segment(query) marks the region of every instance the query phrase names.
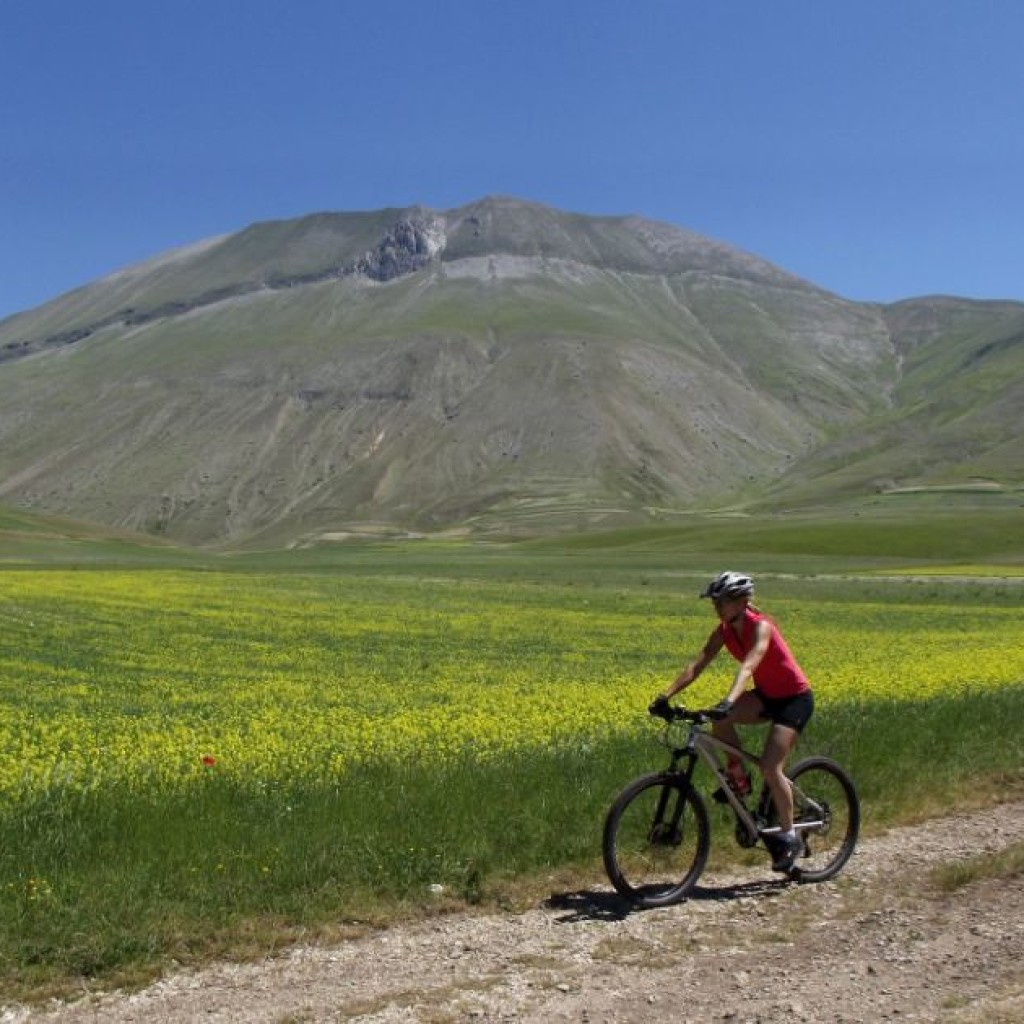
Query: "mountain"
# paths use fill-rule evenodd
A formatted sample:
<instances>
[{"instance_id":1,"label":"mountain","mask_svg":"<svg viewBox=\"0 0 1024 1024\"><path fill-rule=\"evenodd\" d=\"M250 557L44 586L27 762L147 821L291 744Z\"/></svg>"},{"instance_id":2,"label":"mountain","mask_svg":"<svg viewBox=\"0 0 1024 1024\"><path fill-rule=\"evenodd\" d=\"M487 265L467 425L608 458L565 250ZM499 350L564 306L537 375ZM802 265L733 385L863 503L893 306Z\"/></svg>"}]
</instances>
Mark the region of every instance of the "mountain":
<instances>
[{"instance_id":1,"label":"mountain","mask_svg":"<svg viewBox=\"0 0 1024 1024\"><path fill-rule=\"evenodd\" d=\"M804 458L797 469L785 475L768 493L784 494L787 503L857 498L869 493L932 488L950 490L969 487L979 490L1020 489L1024 475L1024 431L1017 420L1024 405L1024 304L1008 302L975 302L943 296L903 301L880 309L897 351L898 381L891 393L890 406L860 421L855 432L844 432Z\"/></svg>"},{"instance_id":2,"label":"mountain","mask_svg":"<svg viewBox=\"0 0 1024 1024\"><path fill-rule=\"evenodd\" d=\"M292 543L355 530L547 530L637 520L667 512L751 501L820 501L902 486L953 482L980 475L1014 487L1022 482L1021 429L1007 412L1021 408L1024 304L929 298L882 306L846 301L749 254L680 229L635 217L587 217L509 198L492 197L454 210L408 209L325 214L261 224L159 256L0 322L0 501L203 545Z\"/></svg>"}]
</instances>

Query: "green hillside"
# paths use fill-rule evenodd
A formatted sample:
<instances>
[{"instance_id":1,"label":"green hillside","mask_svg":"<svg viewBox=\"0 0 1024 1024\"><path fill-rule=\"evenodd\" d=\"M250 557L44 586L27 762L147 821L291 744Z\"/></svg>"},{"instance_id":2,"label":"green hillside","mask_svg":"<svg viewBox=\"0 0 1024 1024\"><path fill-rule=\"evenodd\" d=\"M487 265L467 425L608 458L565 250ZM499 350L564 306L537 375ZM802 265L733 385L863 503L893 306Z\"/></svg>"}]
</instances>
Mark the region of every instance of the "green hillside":
<instances>
[{"instance_id":1,"label":"green hillside","mask_svg":"<svg viewBox=\"0 0 1024 1024\"><path fill-rule=\"evenodd\" d=\"M825 444L789 472L772 491L780 500L802 503L934 489L948 495L953 487L974 491L977 497L1019 491L1024 483L1024 448L1017 414L1024 408L1024 307L1010 303L985 303L940 298L909 301L883 310L900 354L899 382L892 392L892 407L864 420L857 431Z\"/></svg>"},{"instance_id":2,"label":"green hillside","mask_svg":"<svg viewBox=\"0 0 1024 1024\"><path fill-rule=\"evenodd\" d=\"M352 534L459 533L501 535L637 525L704 508L856 502L882 492L983 479L1004 490L1022 484L1021 431L1007 411L1020 407L1022 304L917 299L887 307L848 302L745 253L686 231L634 217L593 218L505 198L490 198L449 212L415 208L352 214L326 213L253 227L154 258L0 323L0 502L194 545L279 547Z\"/></svg>"}]
</instances>

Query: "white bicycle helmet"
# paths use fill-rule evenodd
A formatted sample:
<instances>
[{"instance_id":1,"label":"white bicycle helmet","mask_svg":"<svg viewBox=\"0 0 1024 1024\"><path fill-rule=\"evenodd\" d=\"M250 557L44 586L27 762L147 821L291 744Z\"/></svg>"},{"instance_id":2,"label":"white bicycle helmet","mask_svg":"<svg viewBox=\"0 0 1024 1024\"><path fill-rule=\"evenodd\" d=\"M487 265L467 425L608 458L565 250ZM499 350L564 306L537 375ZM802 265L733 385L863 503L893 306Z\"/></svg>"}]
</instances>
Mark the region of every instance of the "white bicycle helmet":
<instances>
[{"instance_id":1,"label":"white bicycle helmet","mask_svg":"<svg viewBox=\"0 0 1024 1024\"><path fill-rule=\"evenodd\" d=\"M713 600L732 600L738 598L752 596L754 589L754 583L751 577L740 573L726 571L717 576L705 589L700 595L701 598L709 598Z\"/></svg>"}]
</instances>

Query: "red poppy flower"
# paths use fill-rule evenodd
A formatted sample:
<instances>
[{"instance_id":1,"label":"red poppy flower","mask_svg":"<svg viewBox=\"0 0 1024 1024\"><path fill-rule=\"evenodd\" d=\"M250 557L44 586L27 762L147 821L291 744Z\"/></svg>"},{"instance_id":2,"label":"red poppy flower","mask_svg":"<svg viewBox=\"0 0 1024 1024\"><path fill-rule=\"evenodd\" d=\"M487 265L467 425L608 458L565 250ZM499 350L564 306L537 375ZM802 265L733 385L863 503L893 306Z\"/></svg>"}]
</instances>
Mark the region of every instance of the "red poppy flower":
<instances>
[{"instance_id":1,"label":"red poppy flower","mask_svg":"<svg viewBox=\"0 0 1024 1024\"><path fill-rule=\"evenodd\" d=\"M211 767L216 765L216 758L210 755L205 755L201 758L203 766Z\"/></svg>"}]
</instances>

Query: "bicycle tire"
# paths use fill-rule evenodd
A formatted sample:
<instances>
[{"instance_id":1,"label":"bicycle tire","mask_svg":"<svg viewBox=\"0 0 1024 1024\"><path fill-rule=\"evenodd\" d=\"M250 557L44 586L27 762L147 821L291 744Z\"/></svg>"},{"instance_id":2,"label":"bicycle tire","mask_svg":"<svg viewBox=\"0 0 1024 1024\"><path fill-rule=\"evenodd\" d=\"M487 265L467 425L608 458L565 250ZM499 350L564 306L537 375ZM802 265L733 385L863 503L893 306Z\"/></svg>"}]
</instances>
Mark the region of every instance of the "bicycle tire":
<instances>
[{"instance_id":1,"label":"bicycle tire","mask_svg":"<svg viewBox=\"0 0 1024 1024\"><path fill-rule=\"evenodd\" d=\"M710 847L710 825L704 800L681 776L670 771L641 776L625 787L611 805L605 821L602 848L606 873L617 892L637 907L663 907L679 902L692 890L706 864Z\"/></svg>"},{"instance_id":2,"label":"bicycle tire","mask_svg":"<svg viewBox=\"0 0 1024 1024\"><path fill-rule=\"evenodd\" d=\"M805 837L805 848L790 874L795 880L805 882L821 882L832 878L841 870L853 853L858 839L861 819L859 799L853 782L843 768L829 758L818 755L798 762L787 773L794 787L794 820L797 825L812 825L799 831Z\"/></svg>"}]
</instances>

